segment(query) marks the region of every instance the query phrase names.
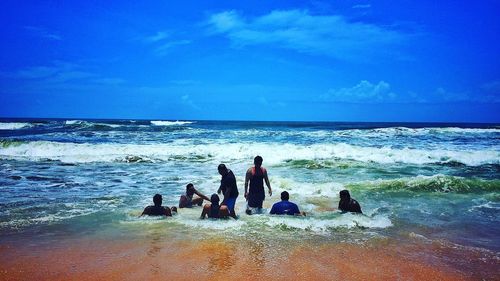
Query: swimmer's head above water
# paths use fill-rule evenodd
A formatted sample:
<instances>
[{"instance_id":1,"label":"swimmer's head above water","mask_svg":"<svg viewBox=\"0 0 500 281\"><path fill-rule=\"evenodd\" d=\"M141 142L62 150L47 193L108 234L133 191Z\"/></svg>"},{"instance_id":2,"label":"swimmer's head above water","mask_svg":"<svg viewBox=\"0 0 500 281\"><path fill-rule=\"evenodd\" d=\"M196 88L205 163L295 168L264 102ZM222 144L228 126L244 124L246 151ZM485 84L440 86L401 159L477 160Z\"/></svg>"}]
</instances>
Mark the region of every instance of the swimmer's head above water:
<instances>
[{"instance_id":1,"label":"swimmer's head above water","mask_svg":"<svg viewBox=\"0 0 500 281\"><path fill-rule=\"evenodd\" d=\"M159 194L155 194L153 198L154 205L157 206L161 206L162 204L162 196Z\"/></svg>"},{"instance_id":2,"label":"swimmer's head above water","mask_svg":"<svg viewBox=\"0 0 500 281\"><path fill-rule=\"evenodd\" d=\"M263 158L260 156L256 156L254 159L254 164L256 167L260 167L261 166L263 162Z\"/></svg>"}]
</instances>

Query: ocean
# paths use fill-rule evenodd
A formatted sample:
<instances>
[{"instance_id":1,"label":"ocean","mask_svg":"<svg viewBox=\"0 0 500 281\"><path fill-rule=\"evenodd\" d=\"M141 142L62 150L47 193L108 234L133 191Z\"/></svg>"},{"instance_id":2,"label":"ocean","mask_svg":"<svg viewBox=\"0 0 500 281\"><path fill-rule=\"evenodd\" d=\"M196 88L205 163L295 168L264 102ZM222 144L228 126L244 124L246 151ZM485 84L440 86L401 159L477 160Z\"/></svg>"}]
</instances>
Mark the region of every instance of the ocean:
<instances>
[{"instance_id":1,"label":"ocean","mask_svg":"<svg viewBox=\"0 0 500 281\"><path fill-rule=\"evenodd\" d=\"M422 256L415 257L414 248L401 254L405 258L447 266L466 277L492 279L500 263L500 126L495 124L385 123L196 121L122 120L2 119L0 123L0 244L29 249L42 248L50 249L62 243L82 239L105 241L133 241L171 243L226 242L230 245L259 245L256 249L268 259L261 267L270 266L281 250L306 245L313 247L348 245L367 247L388 243L397 248L406 245L423 245ZM163 205L175 206L188 183L193 183L198 190L208 196L216 192L221 180L216 168L222 162L235 173L240 194L236 204L237 220L199 220L201 208L182 209L172 218L151 218L139 217L145 206L151 205L153 194L163 195ZM243 196L245 173L256 155L262 156L273 190L271 198L266 192L263 215L245 215L246 202ZM268 212L274 202L278 202L282 191L290 192L290 200L308 214L304 217L270 216ZM339 191L347 188L361 206L364 214L342 214L337 210ZM455 255L473 256L479 260L471 265L470 259L462 260ZM21 258L14 252L7 252L10 259ZM434 250L437 246L449 252L437 254Z\"/></svg>"}]
</instances>

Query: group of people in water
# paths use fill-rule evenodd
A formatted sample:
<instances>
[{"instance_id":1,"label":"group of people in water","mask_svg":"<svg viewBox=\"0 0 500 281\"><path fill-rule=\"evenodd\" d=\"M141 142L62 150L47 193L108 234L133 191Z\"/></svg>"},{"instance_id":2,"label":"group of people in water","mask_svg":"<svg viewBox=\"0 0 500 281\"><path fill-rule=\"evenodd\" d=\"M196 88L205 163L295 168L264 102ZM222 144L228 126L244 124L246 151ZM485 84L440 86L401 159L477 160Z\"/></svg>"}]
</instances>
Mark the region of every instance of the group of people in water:
<instances>
[{"instance_id":1,"label":"group of people in water","mask_svg":"<svg viewBox=\"0 0 500 281\"><path fill-rule=\"evenodd\" d=\"M216 193L212 194L210 198L198 191L192 183L187 184L185 194L181 195L179 202L179 208L190 208L194 206L202 206L204 200L211 202L204 205L201 214L201 219L207 218L226 218L230 217L237 219L235 211L235 206L236 200L239 194L234 173L223 164L218 165L218 171L221 176L220 186ZM268 178L267 171L262 165L264 159L260 156L254 157L254 166L247 170L245 178L245 191L244 196L247 202L246 214L250 215L262 212L263 204L265 197L264 182L268 189L269 196L272 196L272 189ZM274 204L270 210L270 214L277 215L291 215L306 216L305 212L301 212L296 204L289 201L289 194L286 190L281 193L281 201ZM177 213L177 207L173 206L171 208L162 206L162 195L156 194L153 198L154 205L146 207L141 215L162 216L172 216L172 214ZM358 202L351 198L348 190L343 190L339 192L340 198L338 209L344 212L362 213L361 208ZM223 198L222 203L218 194L222 194ZM193 195L197 195L196 199Z\"/></svg>"}]
</instances>

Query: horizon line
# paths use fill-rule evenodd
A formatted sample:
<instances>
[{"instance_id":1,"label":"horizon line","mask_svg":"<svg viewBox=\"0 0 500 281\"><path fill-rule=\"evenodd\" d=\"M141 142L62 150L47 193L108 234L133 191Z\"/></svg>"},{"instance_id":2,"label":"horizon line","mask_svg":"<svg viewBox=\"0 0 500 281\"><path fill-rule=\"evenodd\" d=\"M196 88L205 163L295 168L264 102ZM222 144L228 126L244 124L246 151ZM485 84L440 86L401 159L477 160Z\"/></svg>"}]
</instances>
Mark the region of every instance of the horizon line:
<instances>
[{"instance_id":1,"label":"horizon line","mask_svg":"<svg viewBox=\"0 0 500 281\"><path fill-rule=\"evenodd\" d=\"M190 122L193 121L216 122L250 122L271 123L275 122L284 123L351 123L383 123L392 124L399 123L414 124L418 123L437 124L477 124L500 125L500 122L479 122L457 121L363 121L319 120L251 120L235 119L231 120L227 119L181 119L143 118L99 118L77 117L0 117L0 120L71 120L100 120L121 121L126 120L149 121L186 121Z\"/></svg>"}]
</instances>

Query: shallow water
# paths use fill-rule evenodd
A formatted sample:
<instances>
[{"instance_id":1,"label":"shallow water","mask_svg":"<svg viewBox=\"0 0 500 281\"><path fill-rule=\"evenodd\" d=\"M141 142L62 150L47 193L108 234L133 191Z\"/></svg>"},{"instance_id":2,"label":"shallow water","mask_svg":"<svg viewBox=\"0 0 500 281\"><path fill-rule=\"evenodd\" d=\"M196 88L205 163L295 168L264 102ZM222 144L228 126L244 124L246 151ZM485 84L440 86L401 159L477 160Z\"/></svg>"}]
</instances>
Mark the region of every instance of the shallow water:
<instances>
[{"instance_id":1,"label":"shallow water","mask_svg":"<svg viewBox=\"0 0 500 281\"><path fill-rule=\"evenodd\" d=\"M255 234L265 241L323 241L335 243L361 243L383 238L406 239L410 234L463 246L483 249L497 255L500 250L500 130L498 126L471 124L306 123L244 122L114 120L3 120L0 125L0 240L13 242L39 235L48 243L62 237L105 237L109 238L144 237L152 231L166 231L181 239L201 239L207 235L219 235L249 239ZM246 169L251 166L255 155L263 156L273 189L272 198L267 197L264 206L268 211L282 190L287 190L300 209L307 212L307 217L279 217L264 215L248 216L244 214L245 204L243 196L238 197L236 209L240 220L217 221L199 220L200 208L181 210L173 219L137 218L144 207L151 204L151 198L156 192L163 195L165 206L176 205L187 183L192 182L203 193L209 195L217 190L220 179L216 169L219 163L225 163L235 173L241 196ZM360 202L365 215L341 214L334 209L338 203L338 192L349 188L353 197Z\"/></svg>"}]
</instances>

